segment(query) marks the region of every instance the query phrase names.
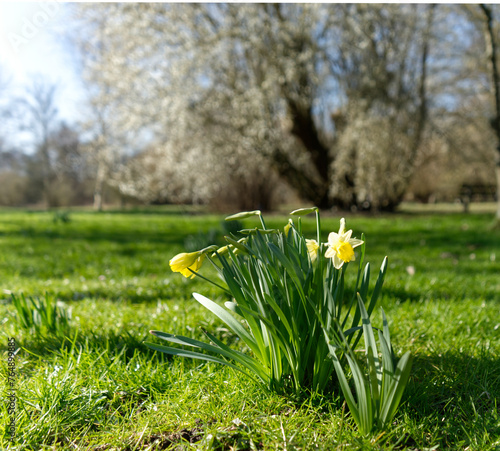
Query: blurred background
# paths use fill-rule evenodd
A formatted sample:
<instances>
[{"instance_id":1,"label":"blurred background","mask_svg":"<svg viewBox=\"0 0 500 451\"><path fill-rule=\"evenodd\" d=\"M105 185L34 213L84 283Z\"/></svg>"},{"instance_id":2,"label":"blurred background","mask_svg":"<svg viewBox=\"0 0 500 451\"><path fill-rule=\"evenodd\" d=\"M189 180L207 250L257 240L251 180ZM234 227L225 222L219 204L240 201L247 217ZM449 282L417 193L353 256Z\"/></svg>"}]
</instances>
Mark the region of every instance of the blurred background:
<instances>
[{"instance_id":1,"label":"blurred background","mask_svg":"<svg viewBox=\"0 0 500 451\"><path fill-rule=\"evenodd\" d=\"M48 208L84 205L100 209L109 205L176 204L205 205L214 210L276 209L284 203L300 202L338 210L394 211L404 200L426 203L445 202L495 201L499 174L500 98L496 57L500 40L500 5L318 4L252 4L72 3L0 3L0 205Z\"/></svg>"}]
</instances>

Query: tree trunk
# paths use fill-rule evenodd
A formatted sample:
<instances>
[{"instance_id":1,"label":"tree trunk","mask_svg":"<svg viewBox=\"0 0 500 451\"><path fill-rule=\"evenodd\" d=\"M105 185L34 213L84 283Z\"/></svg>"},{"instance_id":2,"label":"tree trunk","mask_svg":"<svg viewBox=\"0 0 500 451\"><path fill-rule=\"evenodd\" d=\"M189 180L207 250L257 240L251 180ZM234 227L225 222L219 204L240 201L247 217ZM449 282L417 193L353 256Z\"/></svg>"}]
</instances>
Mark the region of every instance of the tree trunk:
<instances>
[{"instance_id":1,"label":"tree trunk","mask_svg":"<svg viewBox=\"0 0 500 451\"><path fill-rule=\"evenodd\" d=\"M330 181L330 170L332 161L330 152L328 147L322 143L317 129L313 119L312 107L306 108L300 106L293 100L287 97L287 101L289 112L289 116L292 121L292 127L291 132L300 142L306 150L310 157L317 176L313 179L305 174L303 170L294 166L294 162L290 161L288 156L284 152L278 151L275 155L275 163L277 163L277 169L281 176L285 178L292 187L296 188L300 196L310 201L316 206L321 209L326 209L332 207L332 202L329 195Z\"/></svg>"},{"instance_id":2,"label":"tree trunk","mask_svg":"<svg viewBox=\"0 0 500 451\"><path fill-rule=\"evenodd\" d=\"M329 195L329 180L318 180L319 177L310 177L304 173L303 168L297 168L286 153L280 148L276 149L273 156L273 163L275 168L281 177L288 182L289 185L295 189L302 198L309 201L319 208L324 209L330 208L332 205Z\"/></svg>"},{"instance_id":3,"label":"tree trunk","mask_svg":"<svg viewBox=\"0 0 500 451\"><path fill-rule=\"evenodd\" d=\"M93 206L94 210L98 211L102 211L102 191L96 189L94 193L94 202Z\"/></svg>"},{"instance_id":4,"label":"tree trunk","mask_svg":"<svg viewBox=\"0 0 500 451\"><path fill-rule=\"evenodd\" d=\"M49 149L48 139L49 138L45 137L40 147L39 151L41 158L41 166L43 199L44 199L47 208L53 208L58 206L54 195L52 191L52 170L50 162Z\"/></svg>"},{"instance_id":5,"label":"tree trunk","mask_svg":"<svg viewBox=\"0 0 500 451\"><path fill-rule=\"evenodd\" d=\"M103 202L104 180L104 171L103 164L99 162L99 167L97 173L94 191L94 203L93 208L97 211L102 211L103 207Z\"/></svg>"}]
</instances>

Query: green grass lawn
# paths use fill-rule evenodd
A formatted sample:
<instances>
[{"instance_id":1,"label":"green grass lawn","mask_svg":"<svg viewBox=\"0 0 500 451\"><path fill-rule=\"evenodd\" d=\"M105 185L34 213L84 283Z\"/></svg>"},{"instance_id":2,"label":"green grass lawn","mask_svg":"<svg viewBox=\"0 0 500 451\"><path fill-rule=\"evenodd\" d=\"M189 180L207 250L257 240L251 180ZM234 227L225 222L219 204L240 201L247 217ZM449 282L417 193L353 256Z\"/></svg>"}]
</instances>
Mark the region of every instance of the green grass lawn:
<instances>
[{"instance_id":1,"label":"green grass lawn","mask_svg":"<svg viewBox=\"0 0 500 451\"><path fill-rule=\"evenodd\" d=\"M371 438L360 437L333 382L331 394L288 397L267 393L242 375L225 367L157 354L142 344L151 328L202 339L202 327L232 346L240 345L220 322L191 298L193 290L217 301L225 300L224 294L198 277L190 281L170 271L168 261L174 255L190 247L195 250L223 237L222 215L191 214L161 209L141 212L71 212L69 223L54 219L54 213L0 210L0 387L3 401L7 386L8 337L13 337L20 348L16 361L17 378L16 439L12 445L7 424L11 421L5 401L0 406L0 449L136 450L159 449L218 449L223 450L294 449L439 449L500 450L500 232L491 229L492 215L482 213L460 214L407 213L390 216L347 216L347 225L357 236L366 233L366 261L371 262L373 280L385 255L389 256L389 267L380 304L388 314L395 350L401 355L408 350L415 356L411 379L391 431ZM41 296L47 293L64 302L73 315L67 336L38 336L19 327L9 293ZM322 215L323 238L339 228L339 216ZM284 227L287 216L265 216L268 227ZM314 217L304 219L304 229L314 239ZM257 219L243 220L243 227L257 227ZM210 276L216 272L206 264L201 273ZM380 324L378 309L373 314L375 326Z\"/></svg>"}]
</instances>

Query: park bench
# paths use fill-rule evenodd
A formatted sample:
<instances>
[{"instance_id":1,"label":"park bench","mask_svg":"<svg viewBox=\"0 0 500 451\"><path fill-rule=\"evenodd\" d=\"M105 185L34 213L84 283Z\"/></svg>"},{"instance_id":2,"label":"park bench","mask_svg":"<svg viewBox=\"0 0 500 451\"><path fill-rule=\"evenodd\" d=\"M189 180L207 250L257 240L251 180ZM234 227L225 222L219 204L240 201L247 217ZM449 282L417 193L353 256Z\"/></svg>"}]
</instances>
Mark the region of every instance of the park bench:
<instances>
[{"instance_id":1,"label":"park bench","mask_svg":"<svg viewBox=\"0 0 500 451\"><path fill-rule=\"evenodd\" d=\"M492 184L481 184L463 184L460 189L460 200L464 208L464 212L468 212L469 208L470 202L481 202L496 201L497 189L496 185Z\"/></svg>"}]
</instances>

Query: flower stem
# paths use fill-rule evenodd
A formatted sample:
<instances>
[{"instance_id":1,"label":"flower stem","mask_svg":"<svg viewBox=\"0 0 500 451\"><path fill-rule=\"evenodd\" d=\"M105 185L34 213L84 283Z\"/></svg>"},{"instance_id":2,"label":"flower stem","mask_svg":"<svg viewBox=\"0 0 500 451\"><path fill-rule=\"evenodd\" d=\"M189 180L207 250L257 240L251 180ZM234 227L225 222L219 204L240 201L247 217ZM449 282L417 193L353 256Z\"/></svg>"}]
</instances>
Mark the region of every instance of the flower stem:
<instances>
[{"instance_id":1,"label":"flower stem","mask_svg":"<svg viewBox=\"0 0 500 451\"><path fill-rule=\"evenodd\" d=\"M227 293L231 295L231 292L227 289L223 287L215 282L205 277L199 273L194 271L190 268L188 268L192 273L201 278L212 284L221 289Z\"/></svg>"},{"instance_id":2,"label":"flower stem","mask_svg":"<svg viewBox=\"0 0 500 451\"><path fill-rule=\"evenodd\" d=\"M320 219L319 210L316 210L316 214L317 232L317 240L319 246L321 242L321 230Z\"/></svg>"},{"instance_id":3,"label":"flower stem","mask_svg":"<svg viewBox=\"0 0 500 451\"><path fill-rule=\"evenodd\" d=\"M258 215L261 222L261 224L264 230L267 230L263 217L260 211L259 211Z\"/></svg>"}]
</instances>

